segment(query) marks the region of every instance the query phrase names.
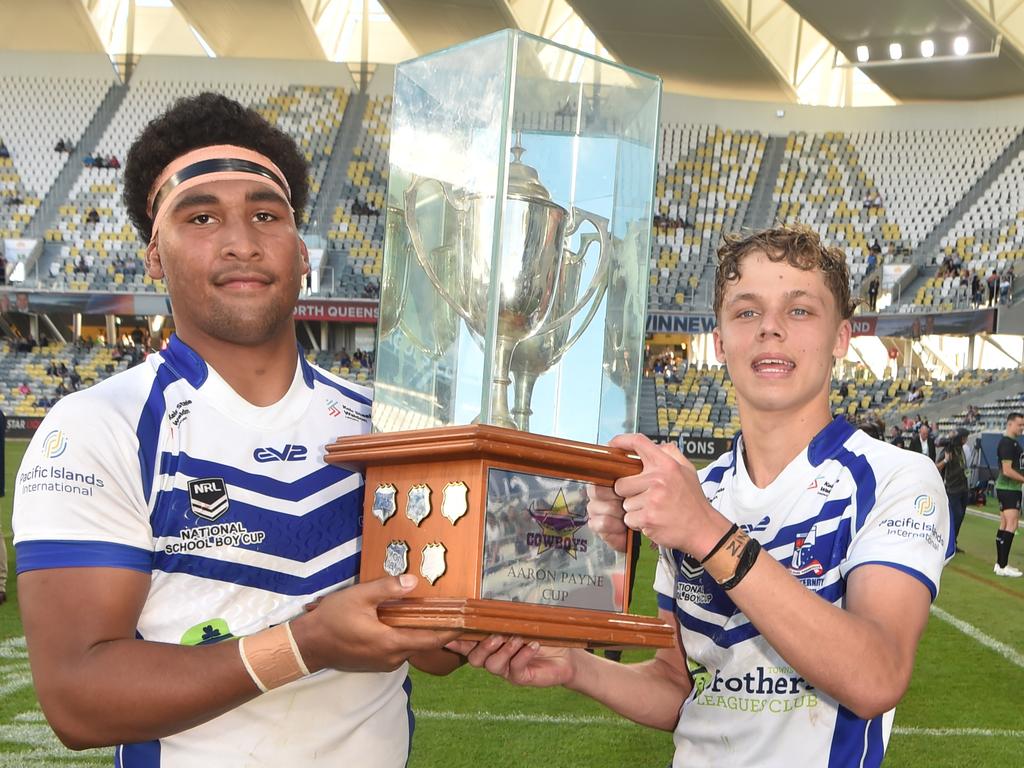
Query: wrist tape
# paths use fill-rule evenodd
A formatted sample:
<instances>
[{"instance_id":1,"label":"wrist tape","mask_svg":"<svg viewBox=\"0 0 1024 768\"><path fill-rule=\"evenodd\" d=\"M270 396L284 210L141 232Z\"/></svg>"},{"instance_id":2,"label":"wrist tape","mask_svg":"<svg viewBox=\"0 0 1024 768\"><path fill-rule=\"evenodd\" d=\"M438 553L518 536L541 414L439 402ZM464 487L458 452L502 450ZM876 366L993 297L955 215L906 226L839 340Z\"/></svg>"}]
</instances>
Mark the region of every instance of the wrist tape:
<instances>
[{"instance_id":1,"label":"wrist tape","mask_svg":"<svg viewBox=\"0 0 1024 768\"><path fill-rule=\"evenodd\" d=\"M751 568L756 560L761 546L744 531L734 524L726 534L702 561L705 570L726 591L735 587Z\"/></svg>"},{"instance_id":2,"label":"wrist tape","mask_svg":"<svg viewBox=\"0 0 1024 768\"><path fill-rule=\"evenodd\" d=\"M246 670L262 693L309 675L309 671L294 640L289 623L286 622L253 635L242 638L238 643L239 653Z\"/></svg>"}]
</instances>

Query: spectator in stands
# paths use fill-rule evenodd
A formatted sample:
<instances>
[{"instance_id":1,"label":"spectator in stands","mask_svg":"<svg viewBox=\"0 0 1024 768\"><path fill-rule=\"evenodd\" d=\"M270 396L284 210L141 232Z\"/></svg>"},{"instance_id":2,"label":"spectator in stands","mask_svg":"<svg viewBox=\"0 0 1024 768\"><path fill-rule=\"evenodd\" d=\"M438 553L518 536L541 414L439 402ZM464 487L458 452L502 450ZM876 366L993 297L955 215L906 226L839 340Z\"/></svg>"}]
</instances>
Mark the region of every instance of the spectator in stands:
<instances>
[{"instance_id":1,"label":"spectator in stands","mask_svg":"<svg viewBox=\"0 0 1024 768\"><path fill-rule=\"evenodd\" d=\"M934 463L936 459L936 448L934 439L931 434L931 428L926 424L921 424L916 435L911 440L908 450L927 456Z\"/></svg>"},{"instance_id":2,"label":"spectator in stands","mask_svg":"<svg viewBox=\"0 0 1024 768\"><path fill-rule=\"evenodd\" d=\"M286 496L296 475L286 464L257 464L260 450L282 426L314 456L340 433L355 435L368 432L369 394L306 362L298 352L293 314L309 254L297 231L308 194L308 167L295 142L252 110L215 93L183 99L148 124L127 155L124 200L146 250L148 274L167 283L176 333L166 351L135 369L65 399L47 416L26 456L35 465L47 433L57 428L71 434L62 463L105 480L86 497L53 485L28 494L22 484L15 503L21 609L40 704L62 739L78 747L123 744L116 752L124 765L159 762L161 753L184 765L357 765L369 768L400 768L407 763L410 720L406 661L411 658L432 671L446 673L462 661L441 646L460 633L387 627L377 619L378 603L407 594L419 581L412 573L353 584L360 551L361 479L348 470L322 464L298 493ZM164 540L208 539L210 522L228 509L229 529L261 541L258 568L241 538L217 547L216 561L189 547L163 548ZM190 466L214 466L208 485L194 489L190 512L173 508L187 497L160 489L184 489ZM310 483L320 483L332 499L333 538L318 536L320 502ZM354 415L329 424L313 417L333 397ZM233 290L255 282L260 290ZM130 441L141 450L119 450Z\"/></svg>"},{"instance_id":3,"label":"spectator in stands","mask_svg":"<svg viewBox=\"0 0 1024 768\"><path fill-rule=\"evenodd\" d=\"M84 254L80 254L78 259L74 267L74 273L84 275L89 273L89 267Z\"/></svg>"},{"instance_id":4,"label":"spectator in stands","mask_svg":"<svg viewBox=\"0 0 1024 768\"><path fill-rule=\"evenodd\" d=\"M897 425L893 425L890 430L888 442L900 448L906 448L906 443L901 428Z\"/></svg>"},{"instance_id":5,"label":"spectator in stands","mask_svg":"<svg viewBox=\"0 0 1024 768\"><path fill-rule=\"evenodd\" d=\"M87 153L83 158L82 162L84 167L96 167L96 160L91 153Z\"/></svg>"},{"instance_id":6,"label":"spectator in stands","mask_svg":"<svg viewBox=\"0 0 1024 768\"><path fill-rule=\"evenodd\" d=\"M868 303L870 311L874 313L877 311L877 302L879 290L879 279L877 275L874 275L871 279L868 286Z\"/></svg>"},{"instance_id":7,"label":"spectator in stands","mask_svg":"<svg viewBox=\"0 0 1024 768\"><path fill-rule=\"evenodd\" d=\"M0 158L9 158L10 154L8 149L4 143L4 142L0 141Z\"/></svg>"},{"instance_id":8,"label":"spectator in stands","mask_svg":"<svg viewBox=\"0 0 1024 768\"><path fill-rule=\"evenodd\" d=\"M26 381L22 381L18 388L19 393L24 396L30 395L32 391L30 387Z\"/></svg>"},{"instance_id":9,"label":"spectator in stands","mask_svg":"<svg viewBox=\"0 0 1024 768\"><path fill-rule=\"evenodd\" d=\"M70 388L74 391L78 391L82 381L80 373L78 371L77 366L73 366L68 375L68 377L70 384Z\"/></svg>"},{"instance_id":10,"label":"spectator in stands","mask_svg":"<svg viewBox=\"0 0 1024 768\"><path fill-rule=\"evenodd\" d=\"M11 206L19 206L23 204L23 198L19 194L15 193L15 194L9 197L7 202Z\"/></svg>"},{"instance_id":11,"label":"spectator in stands","mask_svg":"<svg viewBox=\"0 0 1024 768\"><path fill-rule=\"evenodd\" d=\"M105 167L115 169L120 169L121 164L117 156L112 154L106 159Z\"/></svg>"},{"instance_id":12,"label":"spectator in stands","mask_svg":"<svg viewBox=\"0 0 1024 768\"><path fill-rule=\"evenodd\" d=\"M65 153L67 150L65 142L63 138L59 138L57 143L55 147L55 151L59 153Z\"/></svg>"},{"instance_id":13,"label":"spectator in stands","mask_svg":"<svg viewBox=\"0 0 1024 768\"><path fill-rule=\"evenodd\" d=\"M55 360L51 359L46 369L46 374L49 376L58 376L58 372L57 365Z\"/></svg>"},{"instance_id":14,"label":"spectator in stands","mask_svg":"<svg viewBox=\"0 0 1024 768\"><path fill-rule=\"evenodd\" d=\"M3 253L0 253L0 285L5 285L7 281L7 262L5 257Z\"/></svg>"},{"instance_id":15,"label":"spectator in stands","mask_svg":"<svg viewBox=\"0 0 1024 768\"><path fill-rule=\"evenodd\" d=\"M974 307L977 308L983 303L983 294L982 281L978 273L974 272L972 275L970 283L972 302Z\"/></svg>"},{"instance_id":16,"label":"spectator in stands","mask_svg":"<svg viewBox=\"0 0 1024 768\"><path fill-rule=\"evenodd\" d=\"M642 472L616 481L613 491L625 501L590 510L590 526L623 550L630 528L643 531L662 548L655 580L660 616L675 627L677 643L638 665L614 664L580 649L550 648L509 636L450 643L476 665L522 686L563 686L593 698L635 722L674 733L676 765L730 766L787 765L799 750L803 765L881 765L893 709L908 688L915 655L946 556L949 526L942 483L933 462L872 439L829 413L829 378L835 360L847 354L853 308L844 253L824 246L812 231L781 227L744 238L730 237L720 250L714 302L716 356L727 365L741 415L742 433L732 449L699 473L673 446L658 447L642 435L619 436L609 444L640 456ZM895 539L888 531L929 513L930 535ZM860 502L836 509L832 486ZM761 549L760 541L773 548L787 543L785 557Z\"/></svg>"},{"instance_id":17,"label":"spectator in stands","mask_svg":"<svg viewBox=\"0 0 1024 768\"><path fill-rule=\"evenodd\" d=\"M85 223L92 224L96 224L100 222L100 217L98 212L96 208L90 208L86 215Z\"/></svg>"},{"instance_id":18,"label":"spectator in stands","mask_svg":"<svg viewBox=\"0 0 1024 768\"><path fill-rule=\"evenodd\" d=\"M987 282L988 296L988 306L991 307L995 305L997 293L998 293L1000 280L997 268L993 268L986 281Z\"/></svg>"},{"instance_id":19,"label":"spectator in stands","mask_svg":"<svg viewBox=\"0 0 1024 768\"><path fill-rule=\"evenodd\" d=\"M1012 412L1007 415L1006 429L997 446L997 458L999 462L999 474L995 483L995 490L1000 510L1000 523L996 538L996 550L997 558L993 573L1000 576L1018 578L1024 575L1021 570L1009 564L1009 556L1019 524L1022 501L1022 484L1024 484L1024 451L1019 443L1024 430L1024 413Z\"/></svg>"},{"instance_id":20,"label":"spectator in stands","mask_svg":"<svg viewBox=\"0 0 1024 768\"><path fill-rule=\"evenodd\" d=\"M1014 279L1014 273L1013 268L1011 265L1004 273L1000 281L1000 304L1008 304L1012 302L1012 290Z\"/></svg>"}]
</instances>

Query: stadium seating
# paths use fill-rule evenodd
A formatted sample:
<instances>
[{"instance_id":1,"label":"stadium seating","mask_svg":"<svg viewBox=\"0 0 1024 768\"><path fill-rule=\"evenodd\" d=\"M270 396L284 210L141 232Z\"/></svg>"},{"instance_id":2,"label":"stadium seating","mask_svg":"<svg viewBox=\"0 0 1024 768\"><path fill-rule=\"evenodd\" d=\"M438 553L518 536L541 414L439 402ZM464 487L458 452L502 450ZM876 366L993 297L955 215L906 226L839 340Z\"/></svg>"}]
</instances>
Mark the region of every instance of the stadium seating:
<instances>
[{"instance_id":1,"label":"stadium seating","mask_svg":"<svg viewBox=\"0 0 1024 768\"><path fill-rule=\"evenodd\" d=\"M739 417L733 385L724 366L684 366L673 371L645 374L653 380L659 439L674 440L681 435L697 437L732 437L739 428ZM851 379L833 380L830 401L831 412L854 422L867 415L879 418L888 425L899 424L905 416L914 417L950 397L979 389L1020 375L1020 371L1002 370L962 371L944 380L921 381L906 376L879 379L870 376ZM989 428L1003 428L993 422L1004 418L1008 407L1001 400L997 405L982 407L984 424ZM940 429L964 424L964 417L940 421Z\"/></svg>"},{"instance_id":2,"label":"stadium seating","mask_svg":"<svg viewBox=\"0 0 1024 768\"><path fill-rule=\"evenodd\" d=\"M30 352L6 351L0 358L0 408L9 416L39 417L45 415L49 407L40 403L57 399L64 394L57 389L63 385L70 391L74 388L67 376L53 375L47 372L50 363L63 364L69 372L77 371L82 389L128 367L128 356L115 356L114 349L106 346L77 344L39 347ZM23 385L27 388L27 392L21 391Z\"/></svg>"},{"instance_id":3,"label":"stadium seating","mask_svg":"<svg viewBox=\"0 0 1024 768\"><path fill-rule=\"evenodd\" d=\"M994 269L1000 274L1012 266L1018 276L1024 267L1024 233L1024 151L1011 161L984 193L952 227L941 241L941 258L954 259L965 269L984 278ZM966 306L964 299L968 291L960 291L958 306Z\"/></svg>"},{"instance_id":4,"label":"stadium seating","mask_svg":"<svg viewBox=\"0 0 1024 768\"><path fill-rule=\"evenodd\" d=\"M650 272L650 294L649 305L651 309L679 309L694 299L702 273L712 257L722 236L738 228L746 211L761 162L766 140L761 133L732 131L709 125L663 125L654 205L655 215Z\"/></svg>"},{"instance_id":5,"label":"stadium seating","mask_svg":"<svg viewBox=\"0 0 1024 768\"><path fill-rule=\"evenodd\" d=\"M271 122L295 137L310 164L310 197L304 214L306 218L314 205L323 179L348 97L343 89L306 86L292 86L282 89L275 86L231 83L192 83L144 81L132 88L97 146L96 154L105 157L114 156L123 162L131 142L141 129L175 99L209 90L217 91L250 105ZM164 292L162 281L152 281L142 268L143 244L138 241L121 200L122 186L120 169L86 167L78 178L65 205L61 206L56 226L46 232L47 240L61 243L62 263L51 266L52 285L55 289L148 292ZM92 211L95 221L88 221Z\"/></svg>"},{"instance_id":6,"label":"stadium seating","mask_svg":"<svg viewBox=\"0 0 1024 768\"><path fill-rule=\"evenodd\" d=\"M344 267L336 277L336 288L339 295L360 297L370 295L377 296L382 265L388 160L390 137L391 97L369 98L363 115L359 139L348 167L339 202L335 207L328 235L329 246L342 254Z\"/></svg>"}]
</instances>

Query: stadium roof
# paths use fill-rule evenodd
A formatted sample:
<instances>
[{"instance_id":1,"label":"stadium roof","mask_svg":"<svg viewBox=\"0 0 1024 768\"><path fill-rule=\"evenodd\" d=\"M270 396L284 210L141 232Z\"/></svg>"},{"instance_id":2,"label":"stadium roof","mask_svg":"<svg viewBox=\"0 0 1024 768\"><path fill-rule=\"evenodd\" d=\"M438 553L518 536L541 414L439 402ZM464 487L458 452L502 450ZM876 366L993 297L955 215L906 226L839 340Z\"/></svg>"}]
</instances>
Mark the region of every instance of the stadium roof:
<instances>
[{"instance_id":1,"label":"stadium roof","mask_svg":"<svg viewBox=\"0 0 1024 768\"><path fill-rule=\"evenodd\" d=\"M668 90L707 96L840 105L855 105L927 100L968 100L1024 94L1024 0L649 0L266 0L22 0L0 3L0 28L11 31L0 39L0 47L10 50L187 55L359 62L365 48L369 62L391 63L509 27L517 27L661 75ZM955 38L966 37L966 56L952 53ZM933 41L930 59L920 52L924 40ZM891 44L901 44L901 58L891 59ZM858 46L866 46L867 61L858 62Z\"/></svg>"}]
</instances>

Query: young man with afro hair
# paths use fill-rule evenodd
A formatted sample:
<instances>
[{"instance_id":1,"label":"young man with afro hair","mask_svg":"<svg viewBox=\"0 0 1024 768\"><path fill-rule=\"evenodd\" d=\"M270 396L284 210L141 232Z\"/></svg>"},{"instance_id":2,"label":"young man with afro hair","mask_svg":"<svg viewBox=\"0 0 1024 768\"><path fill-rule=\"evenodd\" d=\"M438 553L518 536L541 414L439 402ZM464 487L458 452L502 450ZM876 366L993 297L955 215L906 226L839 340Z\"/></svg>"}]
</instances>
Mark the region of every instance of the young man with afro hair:
<instances>
[{"instance_id":1,"label":"young man with afro hair","mask_svg":"<svg viewBox=\"0 0 1024 768\"><path fill-rule=\"evenodd\" d=\"M293 312L309 259L297 228L307 199L307 167L294 142L254 112L220 95L208 93L179 101L145 128L127 155L124 200L146 246L146 269L152 278L166 280L176 330L167 347L138 366L64 399L53 408L29 447L19 473L14 514L20 599L35 684L44 713L62 741L73 749L117 744L116 766L352 765L397 768L407 763L412 727L407 660L438 674L452 670L460 659L441 647L452 635L387 627L377 619L377 603L402 596L417 583L411 574L358 584L362 476L323 462L325 443L369 429L370 393L307 362L297 347Z\"/></svg>"}]
</instances>

